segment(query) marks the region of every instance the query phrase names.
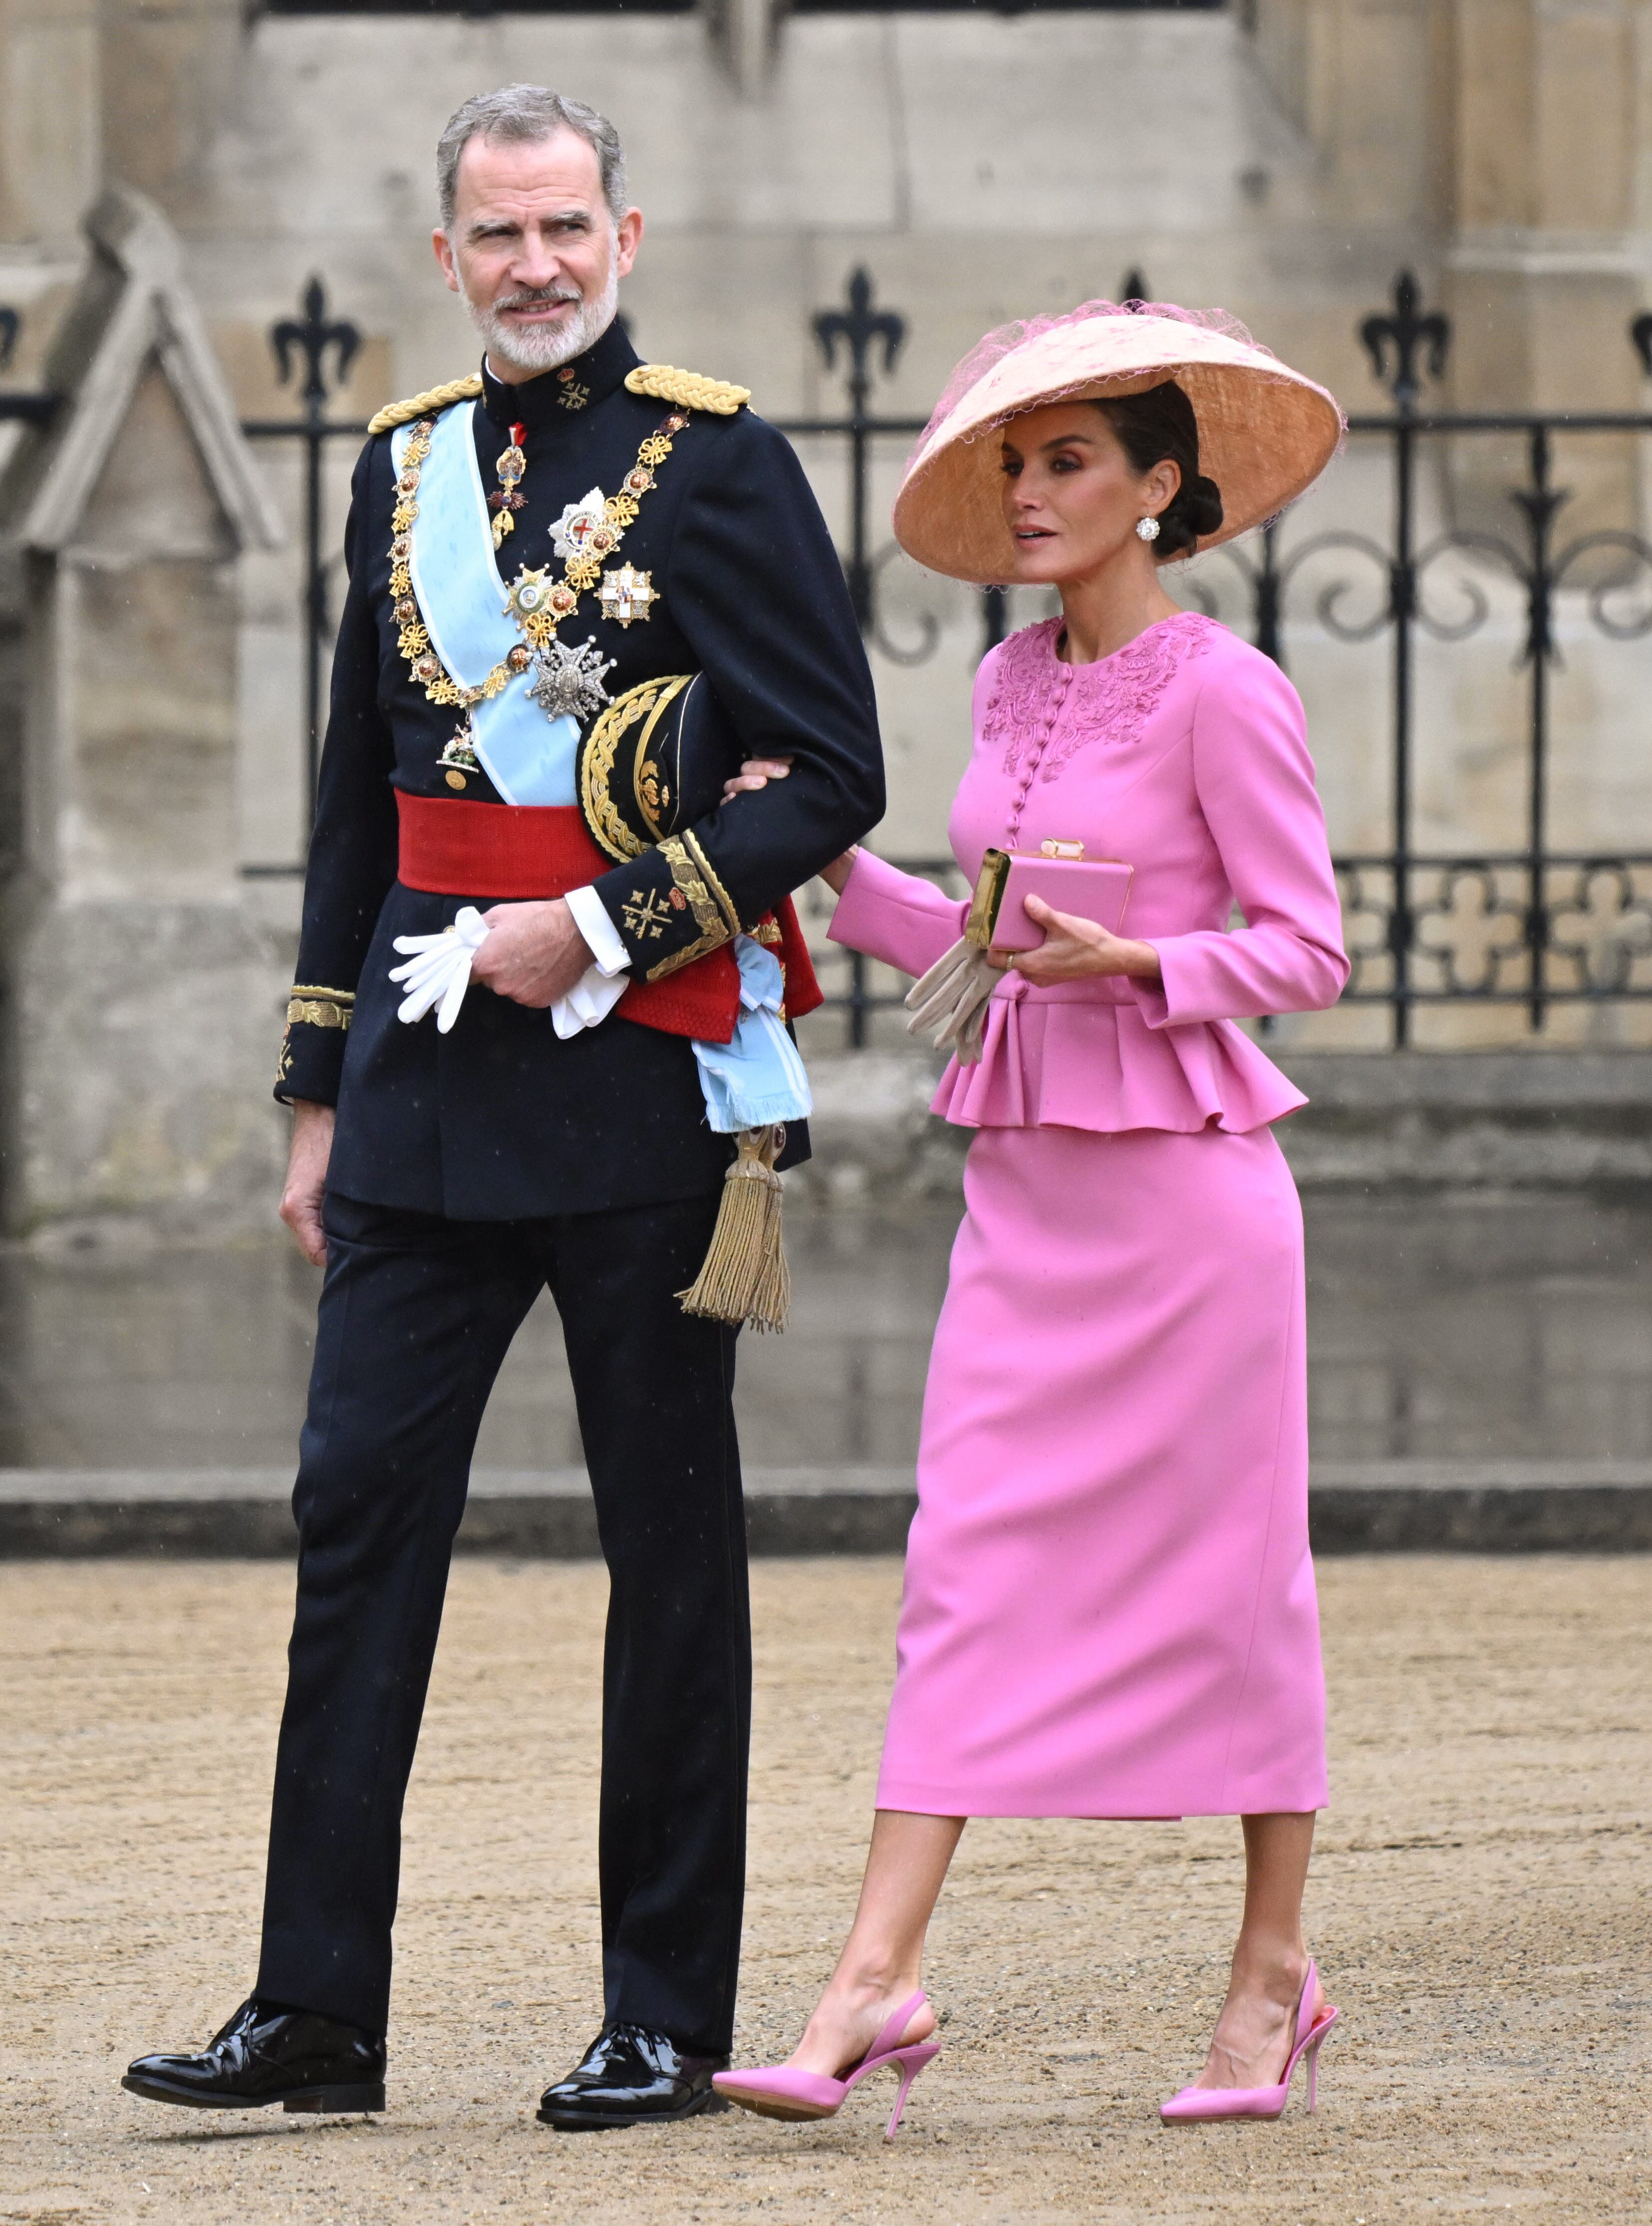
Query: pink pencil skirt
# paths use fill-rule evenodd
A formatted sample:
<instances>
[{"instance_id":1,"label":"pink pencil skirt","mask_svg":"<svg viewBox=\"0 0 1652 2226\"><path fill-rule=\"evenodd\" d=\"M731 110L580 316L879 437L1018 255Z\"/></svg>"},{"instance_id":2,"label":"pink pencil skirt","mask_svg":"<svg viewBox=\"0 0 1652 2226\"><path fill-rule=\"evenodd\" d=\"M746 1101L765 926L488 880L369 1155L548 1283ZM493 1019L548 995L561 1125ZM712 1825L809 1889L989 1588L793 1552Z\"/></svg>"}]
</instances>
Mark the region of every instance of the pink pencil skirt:
<instances>
[{"instance_id":1,"label":"pink pencil skirt","mask_svg":"<svg viewBox=\"0 0 1652 2226\"><path fill-rule=\"evenodd\" d=\"M1057 1128L981 1130L966 1163L965 1205L929 1371L893 1694L877 1796L879 1807L932 1814L1135 1818L1313 1810L1326 1800L1323 1681L1315 1587L1309 1548L1302 1224L1297 1192L1271 1130L1097 1133Z\"/></svg>"}]
</instances>

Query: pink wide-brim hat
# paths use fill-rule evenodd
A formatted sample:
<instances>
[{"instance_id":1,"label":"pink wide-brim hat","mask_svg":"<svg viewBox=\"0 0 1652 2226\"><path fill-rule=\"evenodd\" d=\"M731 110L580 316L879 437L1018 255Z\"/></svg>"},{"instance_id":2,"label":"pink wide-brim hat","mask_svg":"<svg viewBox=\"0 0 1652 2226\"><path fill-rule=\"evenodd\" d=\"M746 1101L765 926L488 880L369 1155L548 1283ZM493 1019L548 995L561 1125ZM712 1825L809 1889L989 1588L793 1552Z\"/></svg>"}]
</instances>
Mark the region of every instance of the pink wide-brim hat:
<instances>
[{"instance_id":1,"label":"pink wide-brim hat","mask_svg":"<svg viewBox=\"0 0 1652 2226\"><path fill-rule=\"evenodd\" d=\"M1015 577L1015 550L1001 512L1000 430L1008 419L1045 403L1139 393L1172 378L1189 396L1198 425L1200 473L1216 481L1223 504L1223 526L1198 544L1201 552L1266 523L1312 486L1336 453L1345 427L1338 405L1325 388L1285 366L1223 311L1191 312L1166 303L1117 304L1097 300L1069 313L1011 324L989 334L958 366L908 464L893 509L893 531L905 552L931 569L980 585L1005 583Z\"/></svg>"}]
</instances>

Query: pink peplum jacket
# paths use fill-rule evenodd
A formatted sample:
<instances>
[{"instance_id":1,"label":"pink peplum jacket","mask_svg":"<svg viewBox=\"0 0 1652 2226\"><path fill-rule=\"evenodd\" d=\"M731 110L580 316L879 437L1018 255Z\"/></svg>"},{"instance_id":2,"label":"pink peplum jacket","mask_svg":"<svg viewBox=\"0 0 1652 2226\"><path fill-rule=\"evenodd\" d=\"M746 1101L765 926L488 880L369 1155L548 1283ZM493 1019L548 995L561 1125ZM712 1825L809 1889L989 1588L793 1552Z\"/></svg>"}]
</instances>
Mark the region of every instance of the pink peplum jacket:
<instances>
[{"instance_id":1,"label":"pink peplum jacket","mask_svg":"<svg viewBox=\"0 0 1652 2226\"><path fill-rule=\"evenodd\" d=\"M988 846L1035 851L1046 838L1083 841L1088 857L1124 860L1134 871L1121 932L1158 950L1163 988L1116 976L1036 989L1011 970L992 996L979 1064L947 1066L931 1110L967 1127L1062 1126L1092 1131L1256 1129L1307 1102L1236 1023L1240 1018L1330 1007L1348 978L1338 900L1299 696L1278 665L1213 620L1185 612L1158 622L1113 655L1077 668L1056 657L1059 618L1025 628L989 653L979 668L973 700L974 749L948 823L952 852L972 885ZM861 849L832 920L830 938L918 976L961 936L968 906Z\"/></svg>"}]
</instances>

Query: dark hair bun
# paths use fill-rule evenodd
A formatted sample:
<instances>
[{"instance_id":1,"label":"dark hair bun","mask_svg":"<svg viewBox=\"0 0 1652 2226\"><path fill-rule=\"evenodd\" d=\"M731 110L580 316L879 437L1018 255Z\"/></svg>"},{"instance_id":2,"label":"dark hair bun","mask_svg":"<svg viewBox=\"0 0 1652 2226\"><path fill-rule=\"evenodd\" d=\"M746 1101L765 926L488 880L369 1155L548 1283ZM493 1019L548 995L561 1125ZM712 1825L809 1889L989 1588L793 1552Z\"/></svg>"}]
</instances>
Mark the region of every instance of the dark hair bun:
<instances>
[{"instance_id":1,"label":"dark hair bun","mask_svg":"<svg viewBox=\"0 0 1652 2226\"><path fill-rule=\"evenodd\" d=\"M1164 558L1192 550L1198 541L1219 531L1223 521L1223 506L1217 484L1207 475L1197 475L1190 484L1185 484L1160 515L1160 537L1154 553Z\"/></svg>"}]
</instances>

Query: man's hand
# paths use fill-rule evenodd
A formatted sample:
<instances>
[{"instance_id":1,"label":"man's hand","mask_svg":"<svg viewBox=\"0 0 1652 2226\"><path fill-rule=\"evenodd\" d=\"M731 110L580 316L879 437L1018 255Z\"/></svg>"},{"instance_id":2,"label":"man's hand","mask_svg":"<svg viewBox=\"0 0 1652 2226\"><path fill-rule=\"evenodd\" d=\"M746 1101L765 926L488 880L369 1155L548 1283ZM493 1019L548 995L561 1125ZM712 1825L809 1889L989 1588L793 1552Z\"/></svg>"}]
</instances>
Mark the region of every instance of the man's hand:
<instances>
[{"instance_id":1,"label":"man's hand","mask_svg":"<svg viewBox=\"0 0 1652 2226\"><path fill-rule=\"evenodd\" d=\"M321 1222L321 1206L334 1129L335 1114L334 1106L300 1099L293 1104L293 1127L288 1169L279 1211L281 1219L288 1225L305 1258L314 1266L326 1266L327 1244Z\"/></svg>"},{"instance_id":2,"label":"man's hand","mask_svg":"<svg viewBox=\"0 0 1652 2226\"><path fill-rule=\"evenodd\" d=\"M512 1001L531 1008L547 1008L573 989L593 963L593 956L563 900L499 904L482 915L489 931L472 960L471 978Z\"/></svg>"}]
</instances>

